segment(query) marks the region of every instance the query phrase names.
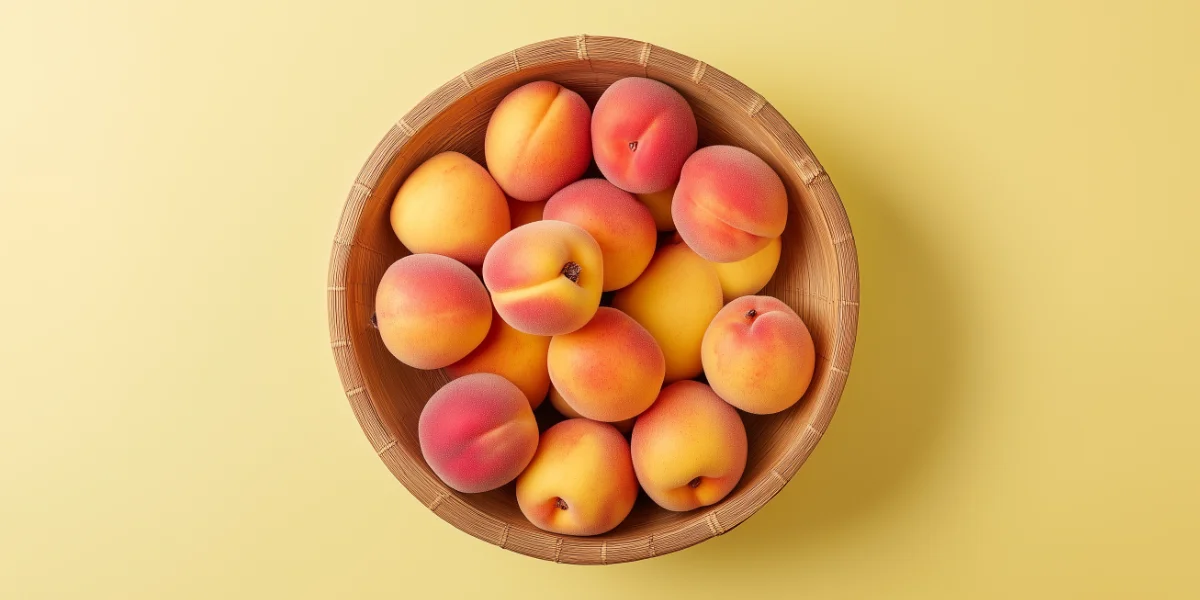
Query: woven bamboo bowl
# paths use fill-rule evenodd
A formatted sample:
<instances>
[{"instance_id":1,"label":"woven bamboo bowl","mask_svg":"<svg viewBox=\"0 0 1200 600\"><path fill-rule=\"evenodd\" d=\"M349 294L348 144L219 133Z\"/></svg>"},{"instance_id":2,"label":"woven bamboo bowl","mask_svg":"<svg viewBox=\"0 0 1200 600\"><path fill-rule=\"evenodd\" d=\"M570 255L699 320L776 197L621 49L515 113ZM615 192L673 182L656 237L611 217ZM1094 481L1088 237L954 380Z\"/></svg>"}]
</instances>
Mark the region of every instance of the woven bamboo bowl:
<instances>
[{"instance_id":1,"label":"woven bamboo bowl","mask_svg":"<svg viewBox=\"0 0 1200 600\"><path fill-rule=\"evenodd\" d=\"M730 76L700 61L650 44L622 38L579 36L538 42L488 60L436 89L387 132L352 184L334 240L328 284L329 317L333 351L348 400L368 439L387 467L422 504L460 530L514 552L563 563L602 564L633 561L677 551L733 529L770 500L792 478L825 432L846 382L854 346L859 306L856 250L846 212L827 173L786 119L760 96ZM774 278L761 293L779 297L799 313L812 332L818 357L813 382L803 399L789 410L770 416L744 415L750 446L745 474L736 489L719 504L681 514L660 509L642 495L628 518L612 532L590 538L562 536L535 529L519 511L512 485L484 494L461 494L440 483L421 457L417 433L418 416L425 402L447 379L443 371L421 371L401 364L388 353L371 323L376 287L388 265L408 253L389 228L388 210L399 185L414 168L438 152L455 149L482 163L484 134L490 113L508 92L529 81L549 79L575 90L592 104L609 84L626 76L648 76L671 85L688 99L698 119L701 145L731 144L747 148L767 161L784 180L790 204L781 260Z\"/></svg>"}]
</instances>

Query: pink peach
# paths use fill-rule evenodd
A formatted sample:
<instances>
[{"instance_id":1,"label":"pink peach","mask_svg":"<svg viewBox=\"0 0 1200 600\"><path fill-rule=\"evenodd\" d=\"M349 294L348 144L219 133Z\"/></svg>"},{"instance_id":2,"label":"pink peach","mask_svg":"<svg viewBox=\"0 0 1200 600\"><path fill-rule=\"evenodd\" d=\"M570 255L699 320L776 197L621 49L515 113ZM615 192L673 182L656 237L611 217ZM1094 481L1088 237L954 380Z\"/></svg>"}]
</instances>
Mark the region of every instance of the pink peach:
<instances>
[{"instance_id":1,"label":"pink peach","mask_svg":"<svg viewBox=\"0 0 1200 600\"><path fill-rule=\"evenodd\" d=\"M632 193L648 193L661 191L676 183L685 160L696 148L698 136L697 120L686 100L676 90L661 82L643 77L630 77L619 80L608 87L597 102L591 124L591 142L596 163L604 177L620 188Z\"/></svg>"},{"instance_id":2,"label":"pink peach","mask_svg":"<svg viewBox=\"0 0 1200 600\"><path fill-rule=\"evenodd\" d=\"M697 151L685 162L672 203L673 222L685 242L702 257L713 262L732 262L745 259L766 247L772 239L780 236L786 224L788 208L787 194L782 181L766 162L749 151L731 146L710 146Z\"/></svg>"},{"instance_id":3,"label":"pink peach","mask_svg":"<svg viewBox=\"0 0 1200 600\"><path fill-rule=\"evenodd\" d=\"M632 283L648 265L654 253L657 237L654 222L649 210L631 195L602 179L585 179L569 185L552 196L545 207L544 218L572 223L586 230L599 244L603 256L604 270L603 291L619 289Z\"/></svg>"}]
</instances>

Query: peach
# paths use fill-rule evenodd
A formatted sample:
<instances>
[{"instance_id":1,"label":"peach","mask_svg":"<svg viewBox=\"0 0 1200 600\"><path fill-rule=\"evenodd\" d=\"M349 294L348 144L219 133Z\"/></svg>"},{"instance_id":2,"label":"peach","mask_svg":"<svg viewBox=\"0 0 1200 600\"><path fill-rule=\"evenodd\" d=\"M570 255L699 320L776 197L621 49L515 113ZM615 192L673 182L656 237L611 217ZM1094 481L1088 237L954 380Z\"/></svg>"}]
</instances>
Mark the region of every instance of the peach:
<instances>
[{"instance_id":1,"label":"peach","mask_svg":"<svg viewBox=\"0 0 1200 600\"><path fill-rule=\"evenodd\" d=\"M584 417L599 421L614 422L636 417L653 403L662 385L665 372L664 354L652 335L632 318L616 309L601 306L589 323L572 333L555 336L551 340L547 359L550 377L555 389L572 409Z\"/></svg>"},{"instance_id":2,"label":"peach","mask_svg":"<svg viewBox=\"0 0 1200 600\"><path fill-rule=\"evenodd\" d=\"M543 213L546 205L546 201L534 202L524 202L508 197L508 203L509 207L511 228L515 229L520 226L543 219Z\"/></svg>"},{"instance_id":3,"label":"peach","mask_svg":"<svg viewBox=\"0 0 1200 600\"><path fill-rule=\"evenodd\" d=\"M709 383L717 394L728 403L747 412L757 414L772 414L787 409L798 401L808 388L814 373L815 349L811 335L800 317L785 303L770 296L743 296L732 301L714 318L704 337L702 348L703 367Z\"/></svg>"},{"instance_id":4,"label":"peach","mask_svg":"<svg viewBox=\"0 0 1200 600\"><path fill-rule=\"evenodd\" d=\"M480 266L488 249L496 240L510 229L510 218L507 200L500 188L484 168L469 158L457 152L443 152L425 161L408 176L395 196L390 213L391 226L399 239L412 253L433 253L448 256L475 268Z\"/></svg>"},{"instance_id":5,"label":"peach","mask_svg":"<svg viewBox=\"0 0 1200 600\"><path fill-rule=\"evenodd\" d=\"M591 144L596 163L604 177L620 188L632 193L649 193L664 190L677 182L683 164L697 146L698 130L695 117L686 100L676 90L661 82L643 77L629 77L617 81L608 87L597 102L591 124Z\"/></svg>"},{"instance_id":6,"label":"peach","mask_svg":"<svg viewBox=\"0 0 1200 600\"><path fill-rule=\"evenodd\" d=\"M515 385L499 375L488 373L474 373L451 381L434 393L422 410L418 424L418 435L422 454L433 472L448 486L460 492L471 493L488 491L502 486L516 478L531 461L538 446L539 438L537 423L526 397Z\"/></svg>"},{"instance_id":7,"label":"peach","mask_svg":"<svg viewBox=\"0 0 1200 600\"><path fill-rule=\"evenodd\" d=\"M519 87L504 98L491 115L485 135L485 159L490 172L504 192L520 201L546 201L552 194L583 175L591 161L590 121L591 113L586 103L580 95L551 81L537 81Z\"/></svg>"},{"instance_id":8,"label":"peach","mask_svg":"<svg viewBox=\"0 0 1200 600\"><path fill-rule=\"evenodd\" d=\"M487 335L477 348L464 358L445 368L452 379L472 373L493 373L503 376L522 390L534 410L546 399L550 381L547 366L547 355L550 338L523 333L513 328L497 315L493 315L491 327Z\"/></svg>"},{"instance_id":9,"label":"peach","mask_svg":"<svg viewBox=\"0 0 1200 600\"><path fill-rule=\"evenodd\" d=\"M563 416L569 419L574 418L584 418L568 404L551 384L548 397L551 404L556 411ZM610 423L619 431L624 434L631 432L635 419L633 418Z\"/></svg>"},{"instance_id":10,"label":"peach","mask_svg":"<svg viewBox=\"0 0 1200 600\"><path fill-rule=\"evenodd\" d=\"M415 254L397 260L385 272L376 291L375 316L380 335L385 346L401 362L420 369L438 369L458 361L474 350L486 337L492 321L492 311L487 291L474 273L465 265L451 258L435 254Z\"/></svg>"},{"instance_id":11,"label":"peach","mask_svg":"<svg viewBox=\"0 0 1200 600\"><path fill-rule=\"evenodd\" d=\"M632 464L629 445L621 434L611 425L585 419L569 419L553 426L545 431L533 459L517 480L516 494L519 507L528 520L540 529L559 534L582 536L597 535L612 530L626 518L632 509L638 493L638 487Z\"/></svg>"},{"instance_id":12,"label":"peach","mask_svg":"<svg viewBox=\"0 0 1200 600\"><path fill-rule=\"evenodd\" d=\"M639 194L635 196L648 208L655 223L657 230L661 232L674 231L675 227L671 215L671 203L676 188L673 186L658 192Z\"/></svg>"},{"instance_id":13,"label":"peach","mask_svg":"<svg viewBox=\"0 0 1200 600\"><path fill-rule=\"evenodd\" d=\"M766 247L772 239L780 236L785 228L788 209L787 195L782 181L766 162L749 151L731 146L710 146L697 151L685 162L672 202L672 217L677 230L687 244L701 256L713 262L732 262L745 259Z\"/></svg>"},{"instance_id":14,"label":"peach","mask_svg":"<svg viewBox=\"0 0 1200 600\"><path fill-rule=\"evenodd\" d=\"M701 373L700 344L709 323L722 307L722 290L713 264L700 257L683 243L671 243L660 248L643 274L631 285L616 292L611 305L626 313L648 330L661 347L666 363L665 381L669 382L696 377Z\"/></svg>"},{"instance_id":15,"label":"peach","mask_svg":"<svg viewBox=\"0 0 1200 600\"><path fill-rule=\"evenodd\" d=\"M658 505L671 511L685 511L713 504L724 498L736 485L745 470L748 449L746 432L740 417L734 409L718 397L708 385L694 381L679 381L663 389L653 406L637 419L631 438L632 456L638 481L649 497Z\"/></svg>"},{"instance_id":16,"label":"peach","mask_svg":"<svg viewBox=\"0 0 1200 600\"><path fill-rule=\"evenodd\" d=\"M569 333L585 325L595 313L599 305L603 280L603 261L600 247L586 231L571 223L545 220L524 225L504 235L489 251L483 264L482 275L498 314L512 327L524 333L547 336Z\"/></svg>"},{"instance_id":17,"label":"peach","mask_svg":"<svg viewBox=\"0 0 1200 600\"><path fill-rule=\"evenodd\" d=\"M739 261L726 263L713 263L720 281L725 301L728 302L738 297L754 294L763 289L774 274L780 259L782 245L780 237L771 240L766 247L747 258Z\"/></svg>"},{"instance_id":18,"label":"peach","mask_svg":"<svg viewBox=\"0 0 1200 600\"><path fill-rule=\"evenodd\" d=\"M544 218L572 223L586 230L598 243L603 256L604 276L603 291L610 291L627 286L639 276L649 263L654 253L657 237L654 221L647 208L635 200L633 196L602 179L583 179L571 184L553 195L545 207Z\"/></svg>"}]
</instances>

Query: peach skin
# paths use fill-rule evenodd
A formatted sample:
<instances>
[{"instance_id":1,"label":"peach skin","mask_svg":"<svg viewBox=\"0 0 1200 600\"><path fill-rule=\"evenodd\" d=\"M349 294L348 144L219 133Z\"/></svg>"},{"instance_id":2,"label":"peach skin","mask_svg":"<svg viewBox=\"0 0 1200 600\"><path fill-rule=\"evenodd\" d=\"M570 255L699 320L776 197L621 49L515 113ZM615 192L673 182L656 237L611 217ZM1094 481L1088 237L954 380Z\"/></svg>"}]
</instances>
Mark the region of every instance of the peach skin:
<instances>
[{"instance_id":1,"label":"peach skin","mask_svg":"<svg viewBox=\"0 0 1200 600\"><path fill-rule=\"evenodd\" d=\"M581 536L597 535L612 530L628 516L637 497L638 486L632 465L629 445L621 434L611 425L585 419L569 419L553 426L544 432L533 459L517 480L516 494L519 507L528 520L538 528L554 533Z\"/></svg>"},{"instance_id":2,"label":"peach skin","mask_svg":"<svg viewBox=\"0 0 1200 600\"><path fill-rule=\"evenodd\" d=\"M697 254L713 262L732 262L745 259L766 247L771 239L781 236L786 224L788 208L786 191L782 181L766 162L749 151L731 146L710 146L697 151L686 160L672 202L672 218L677 230L684 240Z\"/></svg>"},{"instance_id":3,"label":"peach skin","mask_svg":"<svg viewBox=\"0 0 1200 600\"><path fill-rule=\"evenodd\" d=\"M726 263L713 263L721 283L725 302L729 302L736 298L756 293L763 289L774 274L780 260L782 245L780 237L771 240L766 247L747 258L739 261Z\"/></svg>"},{"instance_id":4,"label":"peach skin","mask_svg":"<svg viewBox=\"0 0 1200 600\"><path fill-rule=\"evenodd\" d=\"M433 253L448 256L475 268L480 266L488 249L496 240L511 228L508 204L500 188L484 168L462 154L455 152L443 152L425 161L408 176L395 196L390 213L390 221L397 238L413 253Z\"/></svg>"},{"instance_id":5,"label":"peach skin","mask_svg":"<svg viewBox=\"0 0 1200 600\"><path fill-rule=\"evenodd\" d=\"M488 491L502 486L516 478L532 460L539 442L537 423L525 395L513 384L502 377L491 373L475 373L451 381L434 393L421 412L418 424L418 434L422 455L435 474L450 487L460 492L473 493Z\"/></svg>"},{"instance_id":6,"label":"peach skin","mask_svg":"<svg viewBox=\"0 0 1200 600\"><path fill-rule=\"evenodd\" d=\"M557 412L567 419L578 418L584 418L568 404L551 384L548 396L550 403ZM631 432L636 418L632 418L624 420L610 423L619 431L624 434Z\"/></svg>"},{"instance_id":7,"label":"peach skin","mask_svg":"<svg viewBox=\"0 0 1200 600\"><path fill-rule=\"evenodd\" d=\"M493 315L490 330L482 342L466 357L445 368L450 378L458 378L471 373L493 373L503 376L522 390L534 410L546 399L550 382L547 367L547 355L550 338L523 333L513 328L497 315Z\"/></svg>"},{"instance_id":8,"label":"peach skin","mask_svg":"<svg viewBox=\"0 0 1200 600\"><path fill-rule=\"evenodd\" d=\"M671 215L671 203L676 188L672 186L662 191L635 195L648 209L655 223L657 230L661 232L674 231L675 227Z\"/></svg>"},{"instance_id":9,"label":"peach skin","mask_svg":"<svg viewBox=\"0 0 1200 600\"><path fill-rule=\"evenodd\" d=\"M544 210L546 205L546 201L536 202L523 202L509 197L508 202L510 217L511 228L514 229L522 225L542 220Z\"/></svg>"},{"instance_id":10,"label":"peach skin","mask_svg":"<svg viewBox=\"0 0 1200 600\"><path fill-rule=\"evenodd\" d=\"M653 219L648 209L628 193L602 179L584 179L571 184L554 194L545 206L544 218L572 223L586 230L599 244L603 256L604 270L603 291L612 291L629 285L644 271L654 253L657 236Z\"/></svg>"},{"instance_id":11,"label":"peach skin","mask_svg":"<svg viewBox=\"0 0 1200 600\"><path fill-rule=\"evenodd\" d=\"M661 348L666 361L665 382L671 382L695 377L701 373L700 345L706 328L723 304L721 287L713 264L700 257L683 243L669 243L658 250L644 273L631 285L616 292L612 305L630 316L649 331Z\"/></svg>"},{"instance_id":12,"label":"peach skin","mask_svg":"<svg viewBox=\"0 0 1200 600\"><path fill-rule=\"evenodd\" d=\"M390 353L403 363L422 369L436 369L444 367L466 356L484 340L492 321L492 311L486 289L475 274L466 266L451 258L435 254L415 254L397 260L385 272L376 291L375 317L381 338Z\"/></svg>"},{"instance_id":13,"label":"peach skin","mask_svg":"<svg viewBox=\"0 0 1200 600\"><path fill-rule=\"evenodd\" d=\"M682 165L697 146L698 130L694 114L687 102L677 91L662 82L642 77L629 77L617 81L608 87L597 102L591 124L591 144L596 164L606 179L618 187L632 193L649 193L661 191L677 183Z\"/></svg>"},{"instance_id":14,"label":"peach skin","mask_svg":"<svg viewBox=\"0 0 1200 600\"><path fill-rule=\"evenodd\" d=\"M569 333L583 326L591 319L599 305L604 275L602 253L596 241L582 228L562 221L542 220L522 226L504 235L489 251L483 264L482 275L498 314L512 327L524 333L546 336Z\"/></svg>"},{"instance_id":15,"label":"peach skin","mask_svg":"<svg viewBox=\"0 0 1200 600\"><path fill-rule=\"evenodd\" d=\"M731 492L741 478L746 465L748 448L746 431L740 417L732 407L723 401L705 384L690 380L675 383L665 388L652 407L640 416L634 426L631 442L633 464L638 481L649 497L660 506L671 511L686 511L718 502Z\"/></svg>"},{"instance_id":16,"label":"peach skin","mask_svg":"<svg viewBox=\"0 0 1200 600\"><path fill-rule=\"evenodd\" d=\"M654 337L632 318L616 309L601 306L588 324L572 333L555 336L551 339L548 355L549 374L555 389L572 409L584 417L598 421L615 422L636 417L653 403L662 385L665 372L665 358Z\"/></svg>"},{"instance_id":17,"label":"peach skin","mask_svg":"<svg viewBox=\"0 0 1200 600\"><path fill-rule=\"evenodd\" d=\"M544 201L561 188L581 177L591 162L590 124L591 112L582 97L554 82L538 81L521 86L507 95L499 104L491 115L485 135L484 149L488 169L499 185L508 195L520 201Z\"/></svg>"},{"instance_id":18,"label":"peach skin","mask_svg":"<svg viewBox=\"0 0 1200 600\"><path fill-rule=\"evenodd\" d=\"M811 335L800 317L782 301L768 296L743 296L732 301L714 318L704 337L702 348L703 366L709 383L717 394L728 403L747 412L757 414L773 414L789 408L803 396L813 377L815 362L815 349Z\"/></svg>"}]
</instances>

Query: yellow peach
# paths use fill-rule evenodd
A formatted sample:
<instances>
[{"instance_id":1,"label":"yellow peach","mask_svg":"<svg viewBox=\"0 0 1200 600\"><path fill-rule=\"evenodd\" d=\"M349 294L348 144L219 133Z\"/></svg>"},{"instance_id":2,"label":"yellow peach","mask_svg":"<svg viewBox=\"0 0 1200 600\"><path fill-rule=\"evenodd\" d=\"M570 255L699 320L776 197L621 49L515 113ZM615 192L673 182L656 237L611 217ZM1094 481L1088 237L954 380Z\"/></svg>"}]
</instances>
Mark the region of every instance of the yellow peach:
<instances>
[{"instance_id":1,"label":"yellow peach","mask_svg":"<svg viewBox=\"0 0 1200 600\"><path fill-rule=\"evenodd\" d=\"M577 418L582 418L584 417L572 408L551 384L548 396L550 403L557 412L568 419ZM610 423L622 433L627 435L632 429L635 419L633 418Z\"/></svg>"},{"instance_id":2,"label":"yellow peach","mask_svg":"<svg viewBox=\"0 0 1200 600\"><path fill-rule=\"evenodd\" d=\"M780 259L782 246L780 236L770 241L766 247L747 258L736 262L720 263L713 263L722 287L725 302L729 302L736 298L756 293L763 289L774 274Z\"/></svg>"},{"instance_id":3,"label":"yellow peach","mask_svg":"<svg viewBox=\"0 0 1200 600\"><path fill-rule=\"evenodd\" d=\"M675 227L671 215L671 209L672 199L676 188L673 186L662 191L635 195L648 209L654 220L657 230L661 232L674 231Z\"/></svg>"},{"instance_id":4,"label":"yellow peach","mask_svg":"<svg viewBox=\"0 0 1200 600\"><path fill-rule=\"evenodd\" d=\"M544 219L570 222L588 231L600 246L603 256L605 274L603 290L609 291L625 287L634 281L647 266L654 252L657 239L654 222L647 208L635 200L632 195L599 178L588 178L571 184L554 194L548 202L544 212Z\"/></svg>"},{"instance_id":5,"label":"yellow peach","mask_svg":"<svg viewBox=\"0 0 1200 600\"><path fill-rule=\"evenodd\" d=\"M547 365L547 354L551 338L523 333L513 328L497 315L493 315L491 327L485 339L467 356L445 368L452 379L473 373L494 373L502 376L518 386L526 396L532 408L536 409L546 397L550 383Z\"/></svg>"},{"instance_id":6,"label":"yellow peach","mask_svg":"<svg viewBox=\"0 0 1200 600\"><path fill-rule=\"evenodd\" d=\"M544 211L547 201L533 202L526 202L513 199L509 196L508 201L510 216L511 228L514 229L522 225L542 220Z\"/></svg>"},{"instance_id":7,"label":"yellow peach","mask_svg":"<svg viewBox=\"0 0 1200 600\"><path fill-rule=\"evenodd\" d=\"M537 81L522 86L507 95L491 114L485 136L485 157L488 168L498 184L507 194L520 201L546 201L552 194L583 175L591 161L590 121L591 114L586 102L576 93L550 81Z\"/></svg>"}]
</instances>

